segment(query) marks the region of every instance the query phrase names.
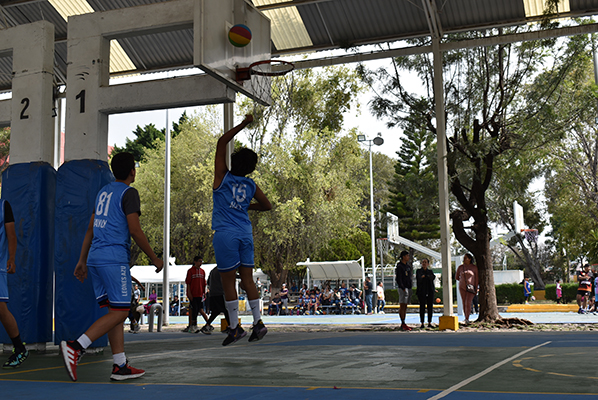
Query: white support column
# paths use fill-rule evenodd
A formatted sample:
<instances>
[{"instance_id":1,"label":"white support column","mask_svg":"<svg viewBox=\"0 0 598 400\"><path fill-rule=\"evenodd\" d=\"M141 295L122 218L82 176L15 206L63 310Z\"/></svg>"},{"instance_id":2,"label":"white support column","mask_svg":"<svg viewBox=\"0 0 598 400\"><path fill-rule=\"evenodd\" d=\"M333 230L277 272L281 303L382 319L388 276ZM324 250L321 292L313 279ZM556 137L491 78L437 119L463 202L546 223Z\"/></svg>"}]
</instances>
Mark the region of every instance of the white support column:
<instances>
[{"instance_id":1,"label":"white support column","mask_svg":"<svg viewBox=\"0 0 598 400\"><path fill-rule=\"evenodd\" d=\"M164 309L164 318L163 325L167 327L169 323L170 303L170 290L169 281L170 259L170 188L171 162L170 158L171 154L171 134L169 124L169 112L167 108L165 114L166 119L165 134L165 165L164 188L164 220L163 243L163 259L164 263L163 272L163 290L162 294Z\"/></svg>"},{"instance_id":2,"label":"white support column","mask_svg":"<svg viewBox=\"0 0 598 400\"><path fill-rule=\"evenodd\" d=\"M4 102L4 106L0 106L0 116L5 120L7 111L10 111L11 141L10 157L11 164L43 161L52 165L54 154L52 107L54 44L54 26L45 20L34 23L15 27L0 32L0 50L12 49L13 61L12 96L10 107Z\"/></svg>"},{"instance_id":3,"label":"white support column","mask_svg":"<svg viewBox=\"0 0 598 400\"><path fill-rule=\"evenodd\" d=\"M450 249L449 197L449 192L448 188L449 180L447 168L447 156L443 83L443 55L440 49L440 38L433 38L433 45L434 69L434 83L436 123L437 137L437 156L439 188L440 225L441 229L441 256L442 264L444 317L453 317L452 277Z\"/></svg>"},{"instance_id":4,"label":"white support column","mask_svg":"<svg viewBox=\"0 0 598 400\"><path fill-rule=\"evenodd\" d=\"M109 74L110 42L91 22L92 18L76 18L70 17L68 23L68 39L67 43L68 51L66 119L65 161L87 159L107 161L108 125L108 114L98 112L101 87L109 86Z\"/></svg>"}]
</instances>

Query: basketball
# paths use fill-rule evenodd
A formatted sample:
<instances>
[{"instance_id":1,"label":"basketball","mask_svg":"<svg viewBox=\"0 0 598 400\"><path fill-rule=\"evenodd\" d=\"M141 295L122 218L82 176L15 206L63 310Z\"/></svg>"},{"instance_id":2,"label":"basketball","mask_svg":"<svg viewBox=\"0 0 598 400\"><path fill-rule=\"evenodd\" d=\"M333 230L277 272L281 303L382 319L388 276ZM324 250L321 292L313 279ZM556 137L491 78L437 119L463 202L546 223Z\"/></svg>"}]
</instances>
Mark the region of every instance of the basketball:
<instances>
[{"instance_id":1,"label":"basketball","mask_svg":"<svg viewBox=\"0 0 598 400\"><path fill-rule=\"evenodd\" d=\"M228 37L231 44L236 47L245 47L250 43L252 36L250 29L246 26L241 24L237 24L232 27L229 31Z\"/></svg>"},{"instance_id":2,"label":"basketball","mask_svg":"<svg viewBox=\"0 0 598 400\"><path fill-rule=\"evenodd\" d=\"M436 298L435 301L437 304L441 303L441 299L440 298Z\"/></svg>"}]
</instances>

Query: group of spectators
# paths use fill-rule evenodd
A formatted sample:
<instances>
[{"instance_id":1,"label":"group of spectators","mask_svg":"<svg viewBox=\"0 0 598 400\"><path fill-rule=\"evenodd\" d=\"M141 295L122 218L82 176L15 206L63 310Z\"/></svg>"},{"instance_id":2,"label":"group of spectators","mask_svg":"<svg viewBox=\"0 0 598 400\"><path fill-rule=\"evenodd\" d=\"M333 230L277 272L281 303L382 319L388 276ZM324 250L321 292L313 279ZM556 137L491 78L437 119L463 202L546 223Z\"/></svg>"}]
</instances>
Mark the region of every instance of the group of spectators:
<instances>
[{"instance_id":1,"label":"group of spectators","mask_svg":"<svg viewBox=\"0 0 598 400\"><path fill-rule=\"evenodd\" d=\"M269 311L270 315L278 315L282 314L287 315L318 315L323 314L359 313L362 306L360 297L362 293L354 283L349 288L345 282L333 288L330 282L324 282L322 291L317 285L310 289L304 284L302 288L297 291L298 296L297 303L291 310L288 306L289 291L284 283L280 292L276 292L270 300Z\"/></svg>"}]
</instances>

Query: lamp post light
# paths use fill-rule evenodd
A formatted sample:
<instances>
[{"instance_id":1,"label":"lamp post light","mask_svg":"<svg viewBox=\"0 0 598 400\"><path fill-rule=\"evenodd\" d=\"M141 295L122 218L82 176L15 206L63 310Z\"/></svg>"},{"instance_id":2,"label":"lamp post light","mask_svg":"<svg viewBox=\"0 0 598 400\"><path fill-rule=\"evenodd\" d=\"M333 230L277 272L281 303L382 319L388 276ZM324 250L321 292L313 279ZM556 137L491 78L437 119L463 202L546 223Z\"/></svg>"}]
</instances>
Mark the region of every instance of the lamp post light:
<instances>
[{"instance_id":1,"label":"lamp post light","mask_svg":"<svg viewBox=\"0 0 598 400\"><path fill-rule=\"evenodd\" d=\"M372 157L372 152L371 150L372 144L379 146L383 144L385 140L381 137L381 133L378 133L374 139L367 139L365 135L358 135L357 138L358 142L367 142L368 146L369 156L370 189L370 202L371 224L371 246L372 268L372 273L373 277L372 282L372 290L376 290L377 285L376 280L376 264L375 241L375 230L374 226L375 222L374 211L373 182ZM374 311L375 307L372 303L372 308Z\"/></svg>"}]
</instances>

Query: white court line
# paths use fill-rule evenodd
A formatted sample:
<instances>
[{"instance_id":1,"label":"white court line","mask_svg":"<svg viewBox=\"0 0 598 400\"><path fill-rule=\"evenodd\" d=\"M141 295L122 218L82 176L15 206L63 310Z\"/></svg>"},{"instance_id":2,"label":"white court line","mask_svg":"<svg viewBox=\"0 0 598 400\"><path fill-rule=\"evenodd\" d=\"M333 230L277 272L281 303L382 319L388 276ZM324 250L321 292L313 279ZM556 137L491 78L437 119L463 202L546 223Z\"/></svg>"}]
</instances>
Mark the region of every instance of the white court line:
<instances>
[{"instance_id":1,"label":"white court line","mask_svg":"<svg viewBox=\"0 0 598 400\"><path fill-rule=\"evenodd\" d=\"M455 391L468 384L476 380L489 373L495 369L523 355L536 349L551 343L551 340L541 344L523 351L509 358L497 363L481 372L451 387L434 396L429 398L428 400L435 400L440 399Z\"/></svg>"}]
</instances>

